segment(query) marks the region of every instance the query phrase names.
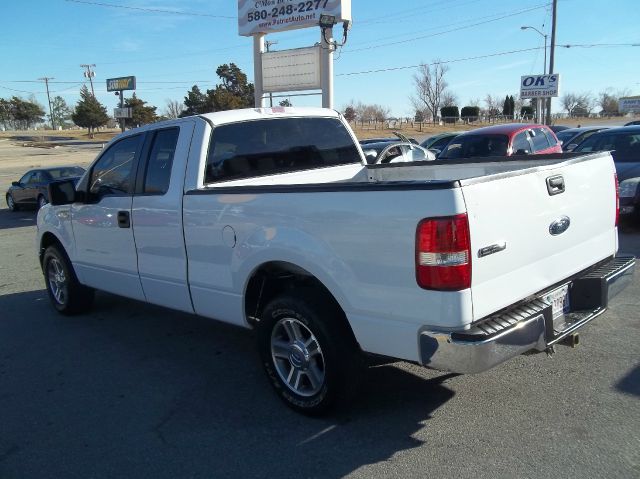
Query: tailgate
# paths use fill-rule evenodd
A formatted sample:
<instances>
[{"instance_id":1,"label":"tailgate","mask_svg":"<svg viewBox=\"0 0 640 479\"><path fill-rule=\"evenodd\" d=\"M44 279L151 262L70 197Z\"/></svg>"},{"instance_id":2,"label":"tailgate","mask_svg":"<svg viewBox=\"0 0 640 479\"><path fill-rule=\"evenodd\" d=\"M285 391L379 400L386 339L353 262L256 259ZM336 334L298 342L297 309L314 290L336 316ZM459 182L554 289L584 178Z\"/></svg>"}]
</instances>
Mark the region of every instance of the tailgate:
<instances>
[{"instance_id":1,"label":"tailgate","mask_svg":"<svg viewBox=\"0 0 640 479\"><path fill-rule=\"evenodd\" d=\"M462 182L462 188L468 214L471 240L473 317L475 321L549 287L615 253L617 246L617 231L615 227L616 201L613 162L609 153L587 158L580 158L553 165L523 170L515 173ZM556 192L561 181L564 185L564 192Z\"/></svg>"}]
</instances>

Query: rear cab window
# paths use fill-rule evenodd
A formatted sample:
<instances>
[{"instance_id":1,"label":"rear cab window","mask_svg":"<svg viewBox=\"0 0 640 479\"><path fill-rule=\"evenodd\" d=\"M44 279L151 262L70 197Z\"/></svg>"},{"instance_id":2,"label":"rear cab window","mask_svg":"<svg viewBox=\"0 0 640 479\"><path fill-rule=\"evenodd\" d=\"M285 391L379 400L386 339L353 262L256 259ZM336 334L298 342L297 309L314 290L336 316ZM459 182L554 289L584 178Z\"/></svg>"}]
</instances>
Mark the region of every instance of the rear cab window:
<instances>
[{"instance_id":1,"label":"rear cab window","mask_svg":"<svg viewBox=\"0 0 640 479\"><path fill-rule=\"evenodd\" d=\"M361 163L360 153L352 137L339 119L317 117L313 118L279 118L264 120L254 120L217 126L213 131L210 143L205 170L205 183L211 183L248 178L341 165Z\"/></svg>"}]
</instances>

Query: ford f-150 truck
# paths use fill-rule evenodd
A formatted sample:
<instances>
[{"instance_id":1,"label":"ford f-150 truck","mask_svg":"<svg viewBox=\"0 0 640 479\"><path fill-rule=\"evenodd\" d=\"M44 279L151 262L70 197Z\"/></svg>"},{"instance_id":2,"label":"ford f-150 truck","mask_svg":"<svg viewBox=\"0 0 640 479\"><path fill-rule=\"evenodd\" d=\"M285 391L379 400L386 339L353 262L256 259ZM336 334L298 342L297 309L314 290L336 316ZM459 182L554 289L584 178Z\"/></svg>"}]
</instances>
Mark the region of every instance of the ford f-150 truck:
<instances>
[{"instance_id":1,"label":"ford f-150 truck","mask_svg":"<svg viewBox=\"0 0 640 479\"><path fill-rule=\"evenodd\" d=\"M106 146L77 185L64 181L50 185L50 204L38 212L37 247L49 296L58 312L70 314L88 310L96 289L254 329L261 359L271 384L289 407L315 415L353 393L364 353L403 359L436 369L464 373L479 373L521 353L552 351L555 344L575 338L577 330L604 312L611 297L621 290L633 275L634 257L616 257L618 201L614 166L609 153L540 155L535 157L464 159L368 166L352 131L339 113L323 109L275 108L218 112L153 124L121 134Z\"/></svg>"}]
</instances>

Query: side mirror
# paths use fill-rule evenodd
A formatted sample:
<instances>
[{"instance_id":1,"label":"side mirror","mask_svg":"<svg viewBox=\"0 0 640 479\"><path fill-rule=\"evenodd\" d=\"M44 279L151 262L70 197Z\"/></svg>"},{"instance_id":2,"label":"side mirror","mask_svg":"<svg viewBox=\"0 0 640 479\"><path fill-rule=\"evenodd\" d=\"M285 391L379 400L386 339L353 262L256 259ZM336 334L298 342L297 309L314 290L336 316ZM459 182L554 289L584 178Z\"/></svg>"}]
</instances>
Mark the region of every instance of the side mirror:
<instances>
[{"instance_id":1,"label":"side mirror","mask_svg":"<svg viewBox=\"0 0 640 479\"><path fill-rule=\"evenodd\" d=\"M518 149L515 153L515 155L528 155L530 153L529 150L523 149Z\"/></svg>"},{"instance_id":2,"label":"side mirror","mask_svg":"<svg viewBox=\"0 0 640 479\"><path fill-rule=\"evenodd\" d=\"M376 151L374 150L364 150L365 158L368 164L375 164L376 162L377 156L378 156Z\"/></svg>"},{"instance_id":3,"label":"side mirror","mask_svg":"<svg viewBox=\"0 0 640 479\"><path fill-rule=\"evenodd\" d=\"M48 187L48 191L50 204L55 206L60 205L72 204L73 203L79 201L82 195L77 192L75 186L75 180L62 180L49 183Z\"/></svg>"},{"instance_id":4,"label":"side mirror","mask_svg":"<svg viewBox=\"0 0 640 479\"><path fill-rule=\"evenodd\" d=\"M573 144L569 144L566 148L566 151L572 151L579 145L576 143L571 143Z\"/></svg>"},{"instance_id":5,"label":"side mirror","mask_svg":"<svg viewBox=\"0 0 640 479\"><path fill-rule=\"evenodd\" d=\"M436 157L440 155L442 151L440 149L436 148L430 148L429 151L430 151L436 155Z\"/></svg>"},{"instance_id":6,"label":"side mirror","mask_svg":"<svg viewBox=\"0 0 640 479\"><path fill-rule=\"evenodd\" d=\"M14 181L10 184L12 184L12 186L16 187L20 187L21 185L22 184L17 181Z\"/></svg>"}]
</instances>

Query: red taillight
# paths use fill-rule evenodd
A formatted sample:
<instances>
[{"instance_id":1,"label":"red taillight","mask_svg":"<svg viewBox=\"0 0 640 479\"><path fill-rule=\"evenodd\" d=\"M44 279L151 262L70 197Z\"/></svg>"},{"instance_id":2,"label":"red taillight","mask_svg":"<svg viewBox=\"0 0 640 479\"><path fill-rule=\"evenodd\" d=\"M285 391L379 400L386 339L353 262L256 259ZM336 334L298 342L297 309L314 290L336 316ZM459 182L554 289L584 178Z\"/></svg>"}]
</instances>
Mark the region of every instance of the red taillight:
<instances>
[{"instance_id":1,"label":"red taillight","mask_svg":"<svg viewBox=\"0 0 640 479\"><path fill-rule=\"evenodd\" d=\"M619 185L617 177L617 173L614 173L615 198L616 203L615 208L616 213L615 214L615 226L618 226L619 216Z\"/></svg>"},{"instance_id":2,"label":"red taillight","mask_svg":"<svg viewBox=\"0 0 640 479\"><path fill-rule=\"evenodd\" d=\"M418 285L423 289L452 291L469 288L471 284L471 258L469 229L467 213L454 216L423 219L418 225L416 235L416 277Z\"/></svg>"}]
</instances>

